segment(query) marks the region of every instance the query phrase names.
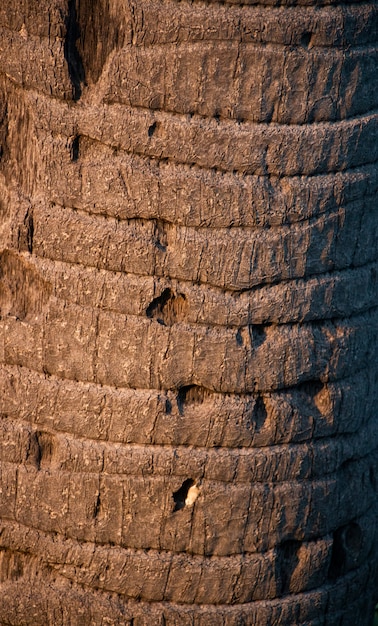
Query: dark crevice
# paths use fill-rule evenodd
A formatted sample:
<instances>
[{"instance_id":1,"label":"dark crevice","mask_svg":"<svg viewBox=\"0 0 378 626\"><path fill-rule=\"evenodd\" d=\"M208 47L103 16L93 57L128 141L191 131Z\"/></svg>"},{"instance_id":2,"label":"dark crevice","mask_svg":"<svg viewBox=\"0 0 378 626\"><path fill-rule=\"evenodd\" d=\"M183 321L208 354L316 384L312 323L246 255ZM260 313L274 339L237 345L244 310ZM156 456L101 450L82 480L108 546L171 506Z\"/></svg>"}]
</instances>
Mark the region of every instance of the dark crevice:
<instances>
[{"instance_id":1,"label":"dark crevice","mask_svg":"<svg viewBox=\"0 0 378 626\"><path fill-rule=\"evenodd\" d=\"M20 251L26 251L32 254L33 250L34 228L34 223L33 214L32 210L28 210L24 218L23 223L19 228L18 235L18 247Z\"/></svg>"},{"instance_id":2,"label":"dark crevice","mask_svg":"<svg viewBox=\"0 0 378 626\"><path fill-rule=\"evenodd\" d=\"M154 123L149 126L148 131L148 137L152 137L155 132L155 131L157 127L157 122L155 121Z\"/></svg>"},{"instance_id":3,"label":"dark crevice","mask_svg":"<svg viewBox=\"0 0 378 626\"><path fill-rule=\"evenodd\" d=\"M34 251L33 250L34 226L33 213L29 212L26 218L26 222L25 223L27 231L27 245L28 251L30 254Z\"/></svg>"},{"instance_id":4,"label":"dark crevice","mask_svg":"<svg viewBox=\"0 0 378 626\"><path fill-rule=\"evenodd\" d=\"M300 45L305 48L309 48L311 44L311 40L313 35L311 32L305 32L301 37L300 41Z\"/></svg>"},{"instance_id":5,"label":"dark crevice","mask_svg":"<svg viewBox=\"0 0 378 626\"><path fill-rule=\"evenodd\" d=\"M358 566L359 562L359 558L363 545L363 535L361 527L356 522L352 522L339 528L334 532L333 539L333 543L331 559L328 576L332 580L336 579L352 569Z\"/></svg>"},{"instance_id":6,"label":"dark crevice","mask_svg":"<svg viewBox=\"0 0 378 626\"><path fill-rule=\"evenodd\" d=\"M290 587L292 576L299 562L298 553L302 542L295 540L288 540L279 546L278 551L278 560L279 574L278 578L281 582L280 596L290 593Z\"/></svg>"},{"instance_id":7,"label":"dark crevice","mask_svg":"<svg viewBox=\"0 0 378 626\"><path fill-rule=\"evenodd\" d=\"M98 81L102 73L104 66L112 52L123 45L125 28L129 30L123 20L122 11L116 10L108 0L88 0L86 1L77 1L77 22L79 26L79 39L77 43L77 47L85 70L85 85L93 85Z\"/></svg>"},{"instance_id":8,"label":"dark crevice","mask_svg":"<svg viewBox=\"0 0 378 626\"><path fill-rule=\"evenodd\" d=\"M195 385L189 385L181 387L178 391L177 398L177 405L181 416L184 412L185 406L190 405L195 405L202 404L206 398L211 394L211 391L201 386Z\"/></svg>"},{"instance_id":9,"label":"dark crevice","mask_svg":"<svg viewBox=\"0 0 378 626\"><path fill-rule=\"evenodd\" d=\"M172 296L172 291L167 287L158 297L153 299L146 309L146 313L147 317L151 318L155 318L159 323L164 324L164 320L162 318L162 312Z\"/></svg>"},{"instance_id":10,"label":"dark crevice","mask_svg":"<svg viewBox=\"0 0 378 626\"><path fill-rule=\"evenodd\" d=\"M255 402L252 414L253 424L253 430L257 433L261 432L265 426L268 415L263 396L262 395L258 395Z\"/></svg>"},{"instance_id":11,"label":"dark crevice","mask_svg":"<svg viewBox=\"0 0 378 626\"><path fill-rule=\"evenodd\" d=\"M85 82L85 71L82 59L77 47L77 42L80 37L80 28L78 22L77 15L76 0L69 0L68 5L68 14L66 18L66 35L64 45L64 56L67 62L69 75L72 83L73 99L75 101L79 100L82 94L82 86Z\"/></svg>"},{"instance_id":12,"label":"dark crevice","mask_svg":"<svg viewBox=\"0 0 378 626\"><path fill-rule=\"evenodd\" d=\"M236 336L235 335L236 339L237 345L242 346L243 344L243 337L240 327L237 331Z\"/></svg>"},{"instance_id":13,"label":"dark crevice","mask_svg":"<svg viewBox=\"0 0 378 626\"><path fill-rule=\"evenodd\" d=\"M34 462L37 469L40 470L41 464L42 452L38 437L38 432L33 432L30 438L28 454L28 458L32 458Z\"/></svg>"},{"instance_id":14,"label":"dark crevice","mask_svg":"<svg viewBox=\"0 0 378 626\"><path fill-rule=\"evenodd\" d=\"M93 518L97 518L98 515L100 510L101 505L101 501L100 490L99 493L98 493L94 507L93 514Z\"/></svg>"},{"instance_id":15,"label":"dark crevice","mask_svg":"<svg viewBox=\"0 0 378 626\"><path fill-rule=\"evenodd\" d=\"M307 381L303 383L296 384L296 389L301 393L313 400L325 387L324 383L317 379L311 381Z\"/></svg>"},{"instance_id":16,"label":"dark crevice","mask_svg":"<svg viewBox=\"0 0 378 626\"><path fill-rule=\"evenodd\" d=\"M171 289L167 288L163 290L160 296L152 300L146 310L146 314L150 319L154 319L160 324L168 326L183 320L185 318L187 307L187 302L184 294L174 294Z\"/></svg>"},{"instance_id":17,"label":"dark crevice","mask_svg":"<svg viewBox=\"0 0 378 626\"><path fill-rule=\"evenodd\" d=\"M0 161L4 161L9 151L7 143L8 137L8 106L5 94L1 94L0 103Z\"/></svg>"},{"instance_id":18,"label":"dark crevice","mask_svg":"<svg viewBox=\"0 0 378 626\"><path fill-rule=\"evenodd\" d=\"M155 219L151 220L147 218L148 219L142 221L147 223L152 221L154 225L154 242L159 251L166 252L168 245L168 235L171 224L170 223L160 219L156 220ZM137 218L130 218L136 221L139 219Z\"/></svg>"},{"instance_id":19,"label":"dark crevice","mask_svg":"<svg viewBox=\"0 0 378 626\"><path fill-rule=\"evenodd\" d=\"M187 497L189 489L195 484L194 480L190 478L185 480L179 489L173 493L173 499L175 504L173 512L183 509L185 506L185 501Z\"/></svg>"},{"instance_id":20,"label":"dark crevice","mask_svg":"<svg viewBox=\"0 0 378 626\"><path fill-rule=\"evenodd\" d=\"M78 136L75 136L71 144L70 149L71 162L75 162L79 159L80 153L80 135L76 135Z\"/></svg>"},{"instance_id":21,"label":"dark crevice","mask_svg":"<svg viewBox=\"0 0 378 626\"><path fill-rule=\"evenodd\" d=\"M263 325L259 324L260 325L253 324L249 326L249 329L252 347L255 349L261 346L264 342L266 338L266 328L272 324L268 324Z\"/></svg>"}]
</instances>

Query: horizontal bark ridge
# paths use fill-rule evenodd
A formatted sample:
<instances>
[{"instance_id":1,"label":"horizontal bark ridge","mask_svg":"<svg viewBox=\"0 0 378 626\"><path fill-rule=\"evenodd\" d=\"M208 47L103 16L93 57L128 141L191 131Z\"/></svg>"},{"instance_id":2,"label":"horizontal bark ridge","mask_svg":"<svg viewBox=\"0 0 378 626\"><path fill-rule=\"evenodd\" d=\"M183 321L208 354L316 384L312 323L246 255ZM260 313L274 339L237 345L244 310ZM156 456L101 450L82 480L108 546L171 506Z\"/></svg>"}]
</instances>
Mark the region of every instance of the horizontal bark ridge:
<instances>
[{"instance_id":1,"label":"horizontal bark ridge","mask_svg":"<svg viewBox=\"0 0 378 626\"><path fill-rule=\"evenodd\" d=\"M41 0L37 5L3 0L0 9L0 527L0 622L14 626L112 624L190 626L370 624L377 576L377 240L378 138L377 3L298 0L203 1L143 0Z\"/></svg>"}]
</instances>

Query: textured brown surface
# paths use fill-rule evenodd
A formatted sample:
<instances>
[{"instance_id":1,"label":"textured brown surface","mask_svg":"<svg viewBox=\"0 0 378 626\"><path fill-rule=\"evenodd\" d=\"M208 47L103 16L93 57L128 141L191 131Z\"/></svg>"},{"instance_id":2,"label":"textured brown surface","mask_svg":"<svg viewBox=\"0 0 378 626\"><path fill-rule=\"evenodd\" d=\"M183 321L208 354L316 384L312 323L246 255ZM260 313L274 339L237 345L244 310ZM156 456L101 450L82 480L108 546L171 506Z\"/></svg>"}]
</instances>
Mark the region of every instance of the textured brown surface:
<instances>
[{"instance_id":1,"label":"textured brown surface","mask_svg":"<svg viewBox=\"0 0 378 626\"><path fill-rule=\"evenodd\" d=\"M378 9L375 2L298 1L54 0L12 2L4 0L0 8L0 624L6 626L271 626L370 626L377 593L377 371Z\"/></svg>"}]
</instances>

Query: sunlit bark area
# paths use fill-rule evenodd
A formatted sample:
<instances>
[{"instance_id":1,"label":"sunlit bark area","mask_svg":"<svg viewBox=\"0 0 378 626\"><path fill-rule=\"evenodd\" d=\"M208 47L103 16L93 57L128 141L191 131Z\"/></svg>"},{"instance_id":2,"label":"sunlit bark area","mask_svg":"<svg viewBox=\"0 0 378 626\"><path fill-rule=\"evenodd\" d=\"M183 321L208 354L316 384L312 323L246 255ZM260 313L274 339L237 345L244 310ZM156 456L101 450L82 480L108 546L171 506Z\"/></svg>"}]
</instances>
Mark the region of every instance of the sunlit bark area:
<instances>
[{"instance_id":1,"label":"sunlit bark area","mask_svg":"<svg viewBox=\"0 0 378 626\"><path fill-rule=\"evenodd\" d=\"M0 623L9 626L295 626L371 626L377 592L377 392L378 4L325 0L181 0L1 0L0 19Z\"/></svg>"}]
</instances>

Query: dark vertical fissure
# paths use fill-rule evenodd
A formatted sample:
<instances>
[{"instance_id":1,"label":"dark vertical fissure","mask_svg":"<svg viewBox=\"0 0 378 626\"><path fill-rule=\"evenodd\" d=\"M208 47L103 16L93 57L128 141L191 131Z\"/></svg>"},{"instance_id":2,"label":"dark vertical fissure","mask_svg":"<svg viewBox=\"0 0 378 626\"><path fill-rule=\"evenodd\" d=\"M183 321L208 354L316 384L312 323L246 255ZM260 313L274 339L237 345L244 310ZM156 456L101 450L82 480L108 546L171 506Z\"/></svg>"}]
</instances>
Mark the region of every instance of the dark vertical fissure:
<instances>
[{"instance_id":1,"label":"dark vertical fissure","mask_svg":"<svg viewBox=\"0 0 378 626\"><path fill-rule=\"evenodd\" d=\"M80 36L80 29L77 17L76 0L69 0L68 5L68 14L66 18L66 36L64 46L64 55L67 62L69 75L72 83L73 95L73 100L77 101L80 99L82 92L82 86L85 81L85 72L82 59L76 44Z\"/></svg>"}]
</instances>

